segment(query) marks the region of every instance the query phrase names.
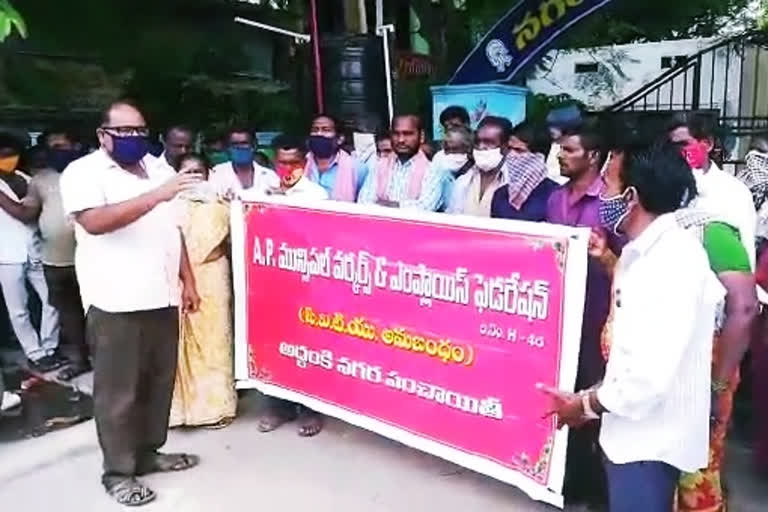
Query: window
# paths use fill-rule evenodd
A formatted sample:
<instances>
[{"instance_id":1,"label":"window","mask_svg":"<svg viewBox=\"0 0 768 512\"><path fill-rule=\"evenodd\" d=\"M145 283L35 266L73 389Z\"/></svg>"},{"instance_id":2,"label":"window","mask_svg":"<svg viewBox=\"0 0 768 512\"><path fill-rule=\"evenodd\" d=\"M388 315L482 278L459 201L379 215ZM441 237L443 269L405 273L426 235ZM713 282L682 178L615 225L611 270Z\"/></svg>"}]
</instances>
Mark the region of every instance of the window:
<instances>
[{"instance_id":1,"label":"window","mask_svg":"<svg viewBox=\"0 0 768 512\"><path fill-rule=\"evenodd\" d=\"M688 58L688 55L679 55L675 56L665 56L661 57L661 69L671 69L679 66L684 65Z\"/></svg>"},{"instance_id":2,"label":"window","mask_svg":"<svg viewBox=\"0 0 768 512\"><path fill-rule=\"evenodd\" d=\"M593 73L598 72L598 63L594 62L592 63L576 63L574 68L574 72L578 74L587 73Z\"/></svg>"}]
</instances>

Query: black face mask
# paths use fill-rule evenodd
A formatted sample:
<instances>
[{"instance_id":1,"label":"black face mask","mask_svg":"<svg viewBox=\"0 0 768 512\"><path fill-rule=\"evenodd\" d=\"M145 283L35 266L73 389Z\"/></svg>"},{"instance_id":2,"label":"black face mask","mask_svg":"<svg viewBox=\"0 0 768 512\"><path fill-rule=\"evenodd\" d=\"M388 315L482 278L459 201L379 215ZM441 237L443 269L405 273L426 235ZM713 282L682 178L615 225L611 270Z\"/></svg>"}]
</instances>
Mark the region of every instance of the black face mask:
<instances>
[{"instance_id":1,"label":"black face mask","mask_svg":"<svg viewBox=\"0 0 768 512\"><path fill-rule=\"evenodd\" d=\"M47 158L49 166L59 172L62 172L69 164L80 156L76 150L60 149L49 149Z\"/></svg>"},{"instance_id":2,"label":"black face mask","mask_svg":"<svg viewBox=\"0 0 768 512\"><path fill-rule=\"evenodd\" d=\"M331 158L338 150L338 146L335 139L316 135L312 135L307 139L308 148L316 158L326 159Z\"/></svg>"}]
</instances>

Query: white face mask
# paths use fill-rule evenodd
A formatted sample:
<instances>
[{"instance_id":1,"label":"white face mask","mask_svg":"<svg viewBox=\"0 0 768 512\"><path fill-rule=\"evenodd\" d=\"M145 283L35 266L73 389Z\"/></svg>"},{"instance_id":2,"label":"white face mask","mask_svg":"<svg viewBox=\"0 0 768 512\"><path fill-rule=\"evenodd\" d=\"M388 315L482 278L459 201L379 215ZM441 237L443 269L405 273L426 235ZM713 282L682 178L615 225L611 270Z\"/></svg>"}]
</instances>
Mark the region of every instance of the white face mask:
<instances>
[{"instance_id":1,"label":"white face mask","mask_svg":"<svg viewBox=\"0 0 768 512\"><path fill-rule=\"evenodd\" d=\"M484 150L474 149L473 154L475 165L482 171L487 172L495 169L502 163L503 155L500 148L496 148L494 149L488 149Z\"/></svg>"},{"instance_id":2,"label":"white face mask","mask_svg":"<svg viewBox=\"0 0 768 512\"><path fill-rule=\"evenodd\" d=\"M192 201L205 202L211 202L217 200L217 195L213 186L210 182L204 181L196 184L194 187L179 194L178 198Z\"/></svg>"},{"instance_id":3,"label":"white face mask","mask_svg":"<svg viewBox=\"0 0 768 512\"><path fill-rule=\"evenodd\" d=\"M453 172L457 171L463 167L467 163L468 159L468 154L451 153L453 154L444 154L441 160L441 162L445 170Z\"/></svg>"}]
</instances>

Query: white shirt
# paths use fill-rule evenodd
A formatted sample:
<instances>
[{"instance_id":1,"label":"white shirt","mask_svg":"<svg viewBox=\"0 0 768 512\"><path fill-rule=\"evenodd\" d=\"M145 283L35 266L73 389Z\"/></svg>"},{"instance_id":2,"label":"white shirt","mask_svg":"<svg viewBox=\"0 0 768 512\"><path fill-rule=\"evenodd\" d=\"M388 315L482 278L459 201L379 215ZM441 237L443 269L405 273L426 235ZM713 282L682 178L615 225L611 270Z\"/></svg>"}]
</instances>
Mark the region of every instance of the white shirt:
<instances>
[{"instance_id":1,"label":"white shirt","mask_svg":"<svg viewBox=\"0 0 768 512\"><path fill-rule=\"evenodd\" d=\"M154 163L163 167L165 171L175 174L177 172L175 168L168 162L165 151L158 157L154 157Z\"/></svg>"},{"instance_id":2,"label":"white shirt","mask_svg":"<svg viewBox=\"0 0 768 512\"><path fill-rule=\"evenodd\" d=\"M300 180L290 188L284 191L284 194L289 197L298 197L310 200L325 200L329 199L329 193L320 185L313 182L304 176Z\"/></svg>"},{"instance_id":3,"label":"white shirt","mask_svg":"<svg viewBox=\"0 0 768 512\"><path fill-rule=\"evenodd\" d=\"M244 189L235 171L231 162L226 162L216 166L211 170L208 181L212 183L218 194L225 195L228 193L235 193L239 198ZM267 190L280 187L280 179L274 171L266 167L260 165L254 161L253 163L254 173L252 186L247 189L256 193L266 193Z\"/></svg>"},{"instance_id":4,"label":"white shirt","mask_svg":"<svg viewBox=\"0 0 768 512\"><path fill-rule=\"evenodd\" d=\"M239 195L241 199L249 201L262 199L271 194L281 194L290 197L296 197L309 200L325 200L329 199L329 194L322 186L309 180L306 176L302 176L300 180L290 188L284 191L275 191L279 189L269 189L265 191L252 189L242 191Z\"/></svg>"},{"instance_id":5,"label":"white shirt","mask_svg":"<svg viewBox=\"0 0 768 512\"><path fill-rule=\"evenodd\" d=\"M30 252L35 248L35 240L36 226L24 223L7 213L4 209L0 208L0 233L2 233L2 242L0 242L0 264L21 264L26 263L31 256ZM19 198L11 188L4 180L0 179L0 192L5 193L8 197L14 201L19 202Z\"/></svg>"},{"instance_id":6,"label":"white shirt","mask_svg":"<svg viewBox=\"0 0 768 512\"><path fill-rule=\"evenodd\" d=\"M696 207L708 212L739 229L741 241L747 251L752 268L755 268L755 235L757 224L757 217L752 196L747 186L735 177L721 170L716 164L712 163L708 172L704 173L699 170L694 171L699 194L696 200Z\"/></svg>"},{"instance_id":7,"label":"white shirt","mask_svg":"<svg viewBox=\"0 0 768 512\"><path fill-rule=\"evenodd\" d=\"M74 223L77 243L75 264L85 310L92 306L108 312L126 312L158 309L178 305L180 297L179 273L181 252L181 237L172 203L165 201L131 224L110 233L95 235L88 233L78 222ZM142 179L121 168L101 149L71 163L62 174L61 181L62 202L66 213L71 214L132 199L157 187L173 177L168 171L148 158L142 160L149 178Z\"/></svg>"},{"instance_id":8,"label":"white shirt","mask_svg":"<svg viewBox=\"0 0 768 512\"><path fill-rule=\"evenodd\" d=\"M644 461L661 461L686 472L693 472L708 465L712 344L717 306L724 299L725 291L710 268L706 254L700 242L677 225L674 215L659 216L637 239L626 245L618 262L614 279L615 301L611 351L603 383L598 391L598 400L609 411L603 417L599 441L608 459L617 464Z\"/></svg>"}]
</instances>

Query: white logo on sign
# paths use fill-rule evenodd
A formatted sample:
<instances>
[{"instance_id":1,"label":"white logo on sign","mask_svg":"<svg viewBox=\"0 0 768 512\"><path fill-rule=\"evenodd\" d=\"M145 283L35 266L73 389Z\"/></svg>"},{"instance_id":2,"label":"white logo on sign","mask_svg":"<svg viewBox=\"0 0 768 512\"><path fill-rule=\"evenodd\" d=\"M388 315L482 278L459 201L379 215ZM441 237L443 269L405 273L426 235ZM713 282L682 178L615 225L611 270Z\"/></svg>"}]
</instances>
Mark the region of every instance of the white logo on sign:
<instances>
[{"instance_id":1,"label":"white logo on sign","mask_svg":"<svg viewBox=\"0 0 768 512\"><path fill-rule=\"evenodd\" d=\"M507 67L510 66L513 60L505 44L500 39L492 39L486 46L486 55L488 60L493 67L495 67L498 72L504 72Z\"/></svg>"}]
</instances>

